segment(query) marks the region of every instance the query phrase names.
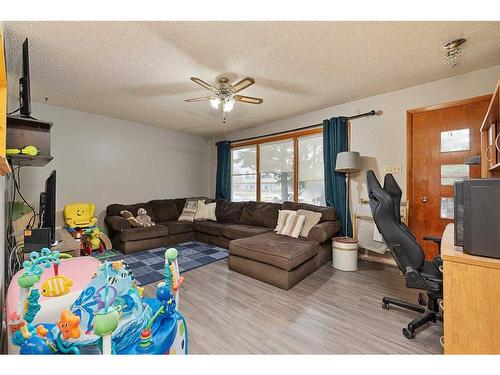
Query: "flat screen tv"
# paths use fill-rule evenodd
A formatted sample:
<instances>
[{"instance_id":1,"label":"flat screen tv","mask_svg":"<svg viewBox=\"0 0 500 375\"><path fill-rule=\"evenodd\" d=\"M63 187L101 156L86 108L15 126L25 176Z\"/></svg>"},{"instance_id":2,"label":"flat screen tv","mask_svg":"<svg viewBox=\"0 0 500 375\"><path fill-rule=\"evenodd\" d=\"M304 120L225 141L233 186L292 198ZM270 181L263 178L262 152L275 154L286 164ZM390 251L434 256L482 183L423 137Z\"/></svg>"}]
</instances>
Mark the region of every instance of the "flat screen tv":
<instances>
[{"instance_id":1,"label":"flat screen tv","mask_svg":"<svg viewBox=\"0 0 500 375\"><path fill-rule=\"evenodd\" d=\"M56 220L56 171L54 170L47 179L45 183L45 191L40 194L40 226L43 228L50 228L50 241L51 245L56 245L57 243L55 232Z\"/></svg>"},{"instance_id":2,"label":"flat screen tv","mask_svg":"<svg viewBox=\"0 0 500 375\"><path fill-rule=\"evenodd\" d=\"M19 91L20 109L20 113L22 117L30 117L31 112L30 81L29 56L28 41L27 37L23 43L22 50L22 76L19 80Z\"/></svg>"}]
</instances>

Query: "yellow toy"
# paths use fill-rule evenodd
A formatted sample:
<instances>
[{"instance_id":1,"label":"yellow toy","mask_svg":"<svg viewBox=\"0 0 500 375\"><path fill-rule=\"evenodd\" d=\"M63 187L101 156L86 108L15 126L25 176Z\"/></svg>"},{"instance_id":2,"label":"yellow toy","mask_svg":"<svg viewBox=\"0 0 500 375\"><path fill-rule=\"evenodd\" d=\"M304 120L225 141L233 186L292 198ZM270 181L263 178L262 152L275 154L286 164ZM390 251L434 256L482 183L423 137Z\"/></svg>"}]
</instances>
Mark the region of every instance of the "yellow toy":
<instances>
[{"instance_id":1,"label":"yellow toy","mask_svg":"<svg viewBox=\"0 0 500 375\"><path fill-rule=\"evenodd\" d=\"M24 155L33 156L33 157L38 155L39 151L36 147L32 145L28 145L21 149L14 148L6 150L7 155L16 155L20 154Z\"/></svg>"},{"instance_id":2,"label":"yellow toy","mask_svg":"<svg viewBox=\"0 0 500 375\"><path fill-rule=\"evenodd\" d=\"M91 203L72 203L74 204L69 204L64 207L64 214L65 222L68 227L73 228L77 227L84 228L90 227L95 225L98 219L94 217L95 209L95 205Z\"/></svg>"},{"instance_id":3,"label":"yellow toy","mask_svg":"<svg viewBox=\"0 0 500 375\"><path fill-rule=\"evenodd\" d=\"M86 255L91 255L93 250L98 250L99 253L103 253L104 249L103 241L100 237L102 233L98 227L93 227L95 228L90 228L86 230L83 236L82 241L82 248Z\"/></svg>"},{"instance_id":4,"label":"yellow toy","mask_svg":"<svg viewBox=\"0 0 500 375\"><path fill-rule=\"evenodd\" d=\"M46 279L42 286L42 295L48 297L57 297L69 293L70 288L73 284L72 280L63 275L55 276Z\"/></svg>"}]
</instances>

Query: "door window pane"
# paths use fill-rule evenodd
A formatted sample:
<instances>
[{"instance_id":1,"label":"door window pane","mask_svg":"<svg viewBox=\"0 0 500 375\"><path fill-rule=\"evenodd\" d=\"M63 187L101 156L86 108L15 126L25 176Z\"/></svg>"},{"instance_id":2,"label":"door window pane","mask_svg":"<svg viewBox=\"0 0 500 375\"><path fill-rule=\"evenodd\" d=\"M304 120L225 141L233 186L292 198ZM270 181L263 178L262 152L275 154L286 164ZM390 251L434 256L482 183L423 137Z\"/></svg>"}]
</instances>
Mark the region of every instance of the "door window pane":
<instances>
[{"instance_id":1,"label":"door window pane","mask_svg":"<svg viewBox=\"0 0 500 375\"><path fill-rule=\"evenodd\" d=\"M440 204L440 217L443 219L454 219L454 198L452 197L441 197Z\"/></svg>"},{"instance_id":2,"label":"door window pane","mask_svg":"<svg viewBox=\"0 0 500 375\"><path fill-rule=\"evenodd\" d=\"M440 151L442 152L465 151L470 149L470 129L461 129L457 130L445 131L441 132L441 144Z\"/></svg>"},{"instance_id":3,"label":"door window pane","mask_svg":"<svg viewBox=\"0 0 500 375\"><path fill-rule=\"evenodd\" d=\"M294 158L294 148L293 139L284 141L262 144L260 147L259 163L260 161L260 200L267 202L281 202L294 200L294 178L293 174Z\"/></svg>"},{"instance_id":4,"label":"door window pane","mask_svg":"<svg viewBox=\"0 0 500 375\"><path fill-rule=\"evenodd\" d=\"M457 181L461 181L469 178L469 165L461 164L451 164L449 165L441 165L441 185L453 185Z\"/></svg>"},{"instance_id":5,"label":"door window pane","mask_svg":"<svg viewBox=\"0 0 500 375\"><path fill-rule=\"evenodd\" d=\"M256 182L257 178L256 163L256 146L250 146L241 148L233 149L231 153L232 162L231 163L232 174L231 183L231 201L241 201L256 200Z\"/></svg>"},{"instance_id":6,"label":"door window pane","mask_svg":"<svg viewBox=\"0 0 500 375\"><path fill-rule=\"evenodd\" d=\"M325 205L324 180L323 145L323 140L322 135L315 135L298 139L298 196L298 201L318 205Z\"/></svg>"}]
</instances>

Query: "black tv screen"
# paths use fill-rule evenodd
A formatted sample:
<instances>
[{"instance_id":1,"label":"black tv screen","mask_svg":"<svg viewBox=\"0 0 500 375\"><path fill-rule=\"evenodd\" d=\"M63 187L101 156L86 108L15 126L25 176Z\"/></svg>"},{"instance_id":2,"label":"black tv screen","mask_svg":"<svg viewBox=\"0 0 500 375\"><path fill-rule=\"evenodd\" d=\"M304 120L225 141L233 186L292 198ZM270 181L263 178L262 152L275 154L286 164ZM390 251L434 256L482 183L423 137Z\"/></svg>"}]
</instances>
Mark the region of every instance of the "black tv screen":
<instances>
[{"instance_id":1,"label":"black tv screen","mask_svg":"<svg viewBox=\"0 0 500 375\"><path fill-rule=\"evenodd\" d=\"M55 231L56 221L56 172L54 169L46 181L45 186L45 192L42 193L40 197L40 216L41 220L40 223L42 228L50 228L50 243L55 245L56 241Z\"/></svg>"},{"instance_id":2,"label":"black tv screen","mask_svg":"<svg viewBox=\"0 0 500 375\"><path fill-rule=\"evenodd\" d=\"M27 37L23 44L22 49L22 76L19 81L20 110L20 115L26 117L30 117L31 112L30 93L30 80L29 57L28 41Z\"/></svg>"}]
</instances>

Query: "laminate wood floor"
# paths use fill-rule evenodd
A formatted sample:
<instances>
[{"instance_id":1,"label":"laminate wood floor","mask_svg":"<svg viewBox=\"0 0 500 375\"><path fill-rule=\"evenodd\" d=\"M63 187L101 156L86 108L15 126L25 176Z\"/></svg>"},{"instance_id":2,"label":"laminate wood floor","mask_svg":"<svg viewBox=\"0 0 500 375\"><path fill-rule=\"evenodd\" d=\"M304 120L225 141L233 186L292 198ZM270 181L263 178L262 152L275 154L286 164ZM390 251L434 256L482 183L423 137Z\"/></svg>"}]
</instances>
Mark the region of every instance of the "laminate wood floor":
<instances>
[{"instance_id":1,"label":"laminate wood floor","mask_svg":"<svg viewBox=\"0 0 500 375\"><path fill-rule=\"evenodd\" d=\"M405 288L403 279L396 267L360 260L358 272L346 272L335 270L328 264L288 291L277 288L229 270L224 260L185 273L180 299L180 309L187 321L189 332L189 349L191 354L418 354L432 354L443 353L438 340L442 334L442 324L433 324L418 332L415 340L407 340L400 331L418 314L394 307L389 310L381 309L382 296L391 296L416 303L418 291ZM152 297L157 287L152 284L145 287L145 294Z\"/></svg>"}]
</instances>

